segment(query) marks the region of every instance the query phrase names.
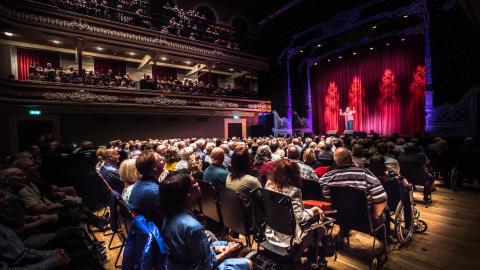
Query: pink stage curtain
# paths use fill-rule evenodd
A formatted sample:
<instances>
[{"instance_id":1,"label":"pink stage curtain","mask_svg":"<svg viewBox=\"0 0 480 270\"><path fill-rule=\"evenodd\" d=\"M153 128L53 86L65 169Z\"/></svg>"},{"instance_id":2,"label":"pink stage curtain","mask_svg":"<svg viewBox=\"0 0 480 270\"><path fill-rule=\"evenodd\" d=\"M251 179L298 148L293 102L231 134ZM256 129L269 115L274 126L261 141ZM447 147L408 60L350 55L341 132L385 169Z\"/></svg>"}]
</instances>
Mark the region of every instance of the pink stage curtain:
<instances>
[{"instance_id":1,"label":"pink stage curtain","mask_svg":"<svg viewBox=\"0 0 480 270\"><path fill-rule=\"evenodd\" d=\"M354 123L354 130L369 132L373 131L384 135L390 135L395 133L403 135L411 135L424 132L424 103L425 81L424 40L423 36L411 36L405 41L389 41L389 47L384 43L371 45L348 52L344 52L341 59L336 55L330 57L331 61L323 60L311 68L311 80L312 100L314 115L314 122L318 131L324 133L329 130L337 129L341 132L345 129L344 118L339 116L339 109L345 109L348 105L352 110L355 106ZM375 48L371 51L369 47Z\"/></svg>"},{"instance_id":2,"label":"pink stage curtain","mask_svg":"<svg viewBox=\"0 0 480 270\"><path fill-rule=\"evenodd\" d=\"M47 51L29 49L21 48L17 48L17 54L18 76L18 80L25 80L29 78L29 68L33 63L38 62L40 63L40 66L45 67L47 63L51 63L53 68L58 68L60 65L60 56L58 53Z\"/></svg>"},{"instance_id":3,"label":"pink stage curtain","mask_svg":"<svg viewBox=\"0 0 480 270\"><path fill-rule=\"evenodd\" d=\"M155 80L164 81L173 81L177 79L177 72L175 68L173 68L158 66L154 65L152 68L153 79Z\"/></svg>"},{"instance_id":4,"label":"pink stage curtain","mask_svg":"<svg viewBox=\"0 0 480 270\"><path fill-rule=\"evenodd\" d=\"M110 69L113 71L114 75L121 74L119 75L124 75L126 72L126 62L122 61L109 59L99 58L94 58L94 72L101 74L107 74Z\"/></svg>"}]
</instances>

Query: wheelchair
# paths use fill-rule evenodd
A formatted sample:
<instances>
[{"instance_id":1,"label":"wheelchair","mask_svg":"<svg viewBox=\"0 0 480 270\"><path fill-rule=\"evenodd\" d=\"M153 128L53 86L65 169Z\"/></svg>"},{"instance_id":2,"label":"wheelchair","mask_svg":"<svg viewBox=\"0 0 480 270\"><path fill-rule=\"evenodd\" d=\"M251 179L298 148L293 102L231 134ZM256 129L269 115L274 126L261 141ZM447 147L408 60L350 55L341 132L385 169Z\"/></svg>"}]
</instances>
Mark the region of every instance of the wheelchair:
<instances>
[{"instance_id":1,"label":"wheelchair","mask_svg":"<svg viewBox=\"0 0 480 270\"><path fill-rule=\"evenodd\" d=\"M314 224L315 228L311 232L312 234L307 237L314 237L313 243L321 243L321 247L316 246L307 252L311 260L306 263L302 263L302 257L307 255L301 244L294 243L295 230L297 225L293 211L292 202L290 197L280 193L268 190L262 190L262 198L265 215L266 225L275 231L290 236L291 240L289 246L285 247L281 247L274 245L267 241L260 242L258 250L250 252L246 258L250 259L253 263L255 270L311 269L313 265L321 269L327 269L327 262L324 258L336 255L332 235L334 219L329 217L321 223L318 216L315 216L303 223L299 225L303 233Z\"/></svg>"},{"instance_id":2,"label":"wheelchair","mask_svg":"<svg viewBox=\"0 0 480 270\"><path fill-rule=\"evenodd\" d=\"M383 184L383 185L388 197L388 207L390 211L390 220L394 225L394 233L399 244L403 245L412 240L414 233L424 233L428 228L427 223L419 218L420 217L420 213L416 207L413 197L413 187L411 184L408 188L408 198L411 204L410 215L410 221L407 221L406 214L406 208L400 194L404 188L400 182L403 178L395 178Z\"/></svg>"}]
</instances>

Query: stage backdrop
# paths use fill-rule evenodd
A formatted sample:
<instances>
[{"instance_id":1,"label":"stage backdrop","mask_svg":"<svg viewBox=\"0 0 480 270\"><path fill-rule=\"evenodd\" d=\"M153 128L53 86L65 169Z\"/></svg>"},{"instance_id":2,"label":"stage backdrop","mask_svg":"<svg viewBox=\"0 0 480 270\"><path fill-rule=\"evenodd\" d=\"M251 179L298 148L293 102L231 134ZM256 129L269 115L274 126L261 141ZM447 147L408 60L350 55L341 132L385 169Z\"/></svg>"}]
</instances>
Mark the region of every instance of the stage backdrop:
<instances>
[{"instance_id":1,"label":"stage backdrop","mask_svg":"<svg viewBox=\"0 0 480 270\"><path fill-rule=\"evenodd\" d=\"M344 131L344 117L339 115L339 110L348 107L355 108L354 121L354 130L367 132L374 131L380 134L389 135L396 133L404 135L424 132L424 104L425 78L424 41L423 37L408 37L404 42L399 39L391 40L350 51L330 57L331 61L324 59L315 66L311 66L311 85L314 120L321 135L330 130Z\"/></svg>"}]
</instances>

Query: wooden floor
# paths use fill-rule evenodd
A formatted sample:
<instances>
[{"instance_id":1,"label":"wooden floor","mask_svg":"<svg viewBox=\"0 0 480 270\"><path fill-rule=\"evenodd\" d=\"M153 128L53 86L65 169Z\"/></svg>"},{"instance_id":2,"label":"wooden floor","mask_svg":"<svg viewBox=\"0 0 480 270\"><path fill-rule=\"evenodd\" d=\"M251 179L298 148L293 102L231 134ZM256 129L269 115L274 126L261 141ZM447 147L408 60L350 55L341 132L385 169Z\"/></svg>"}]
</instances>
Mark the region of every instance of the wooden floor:
<instances>
[{"instance_id":1,"label":"wooden floor","mask_svg":"<svg viewBox=\"0 0 480 270\"><path fill-rule=\"evenodd\" d=\"M407 246L393 245L389 247L388 260L382 269L391 270L442 269L466 270L475 269L480 269L480 190L462 191L455 192L444 188L439 188L433 194L433 204L427 209L421 204L417 204L417 209L421 212L420 218L428 223L428 231L423 234L417 234L411 243ZM371 246L374 240L370 236L359 233L352 232L349 247L339 252L337 260L333 263L333 258L329 258L328 269L368 269L368 263L372 257ZM114 262L119 249L108 251L108 258L104 266L108 269L115 269ZM95 233L98 239L108 242L110 236L105 236L101 233ZM416 192L415 199L421 199L423 194ZM113 245L118 244L118 239L114 239ZM377 249L378 253L382 246Z\"/></svg>"}]
</instances>

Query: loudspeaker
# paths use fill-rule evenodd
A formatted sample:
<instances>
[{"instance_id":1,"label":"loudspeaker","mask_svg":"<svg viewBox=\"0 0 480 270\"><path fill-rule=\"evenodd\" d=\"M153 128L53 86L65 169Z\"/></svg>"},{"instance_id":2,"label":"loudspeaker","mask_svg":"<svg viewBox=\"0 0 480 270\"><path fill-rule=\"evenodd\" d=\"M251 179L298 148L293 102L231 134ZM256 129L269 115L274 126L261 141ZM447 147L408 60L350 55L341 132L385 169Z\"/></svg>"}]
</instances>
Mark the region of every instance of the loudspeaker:
<instances>
[{"instance_id":1,"label":"loudspeaker","mask_svg":"<svg viewBox=\"0 0 480 270\"><path fill-rule=\"evenodd\" d=\"M338 130L330 130L328 131L327 131L326 135L331 136L337 136L338 134Z\"/></svg>"}]
</instances>

